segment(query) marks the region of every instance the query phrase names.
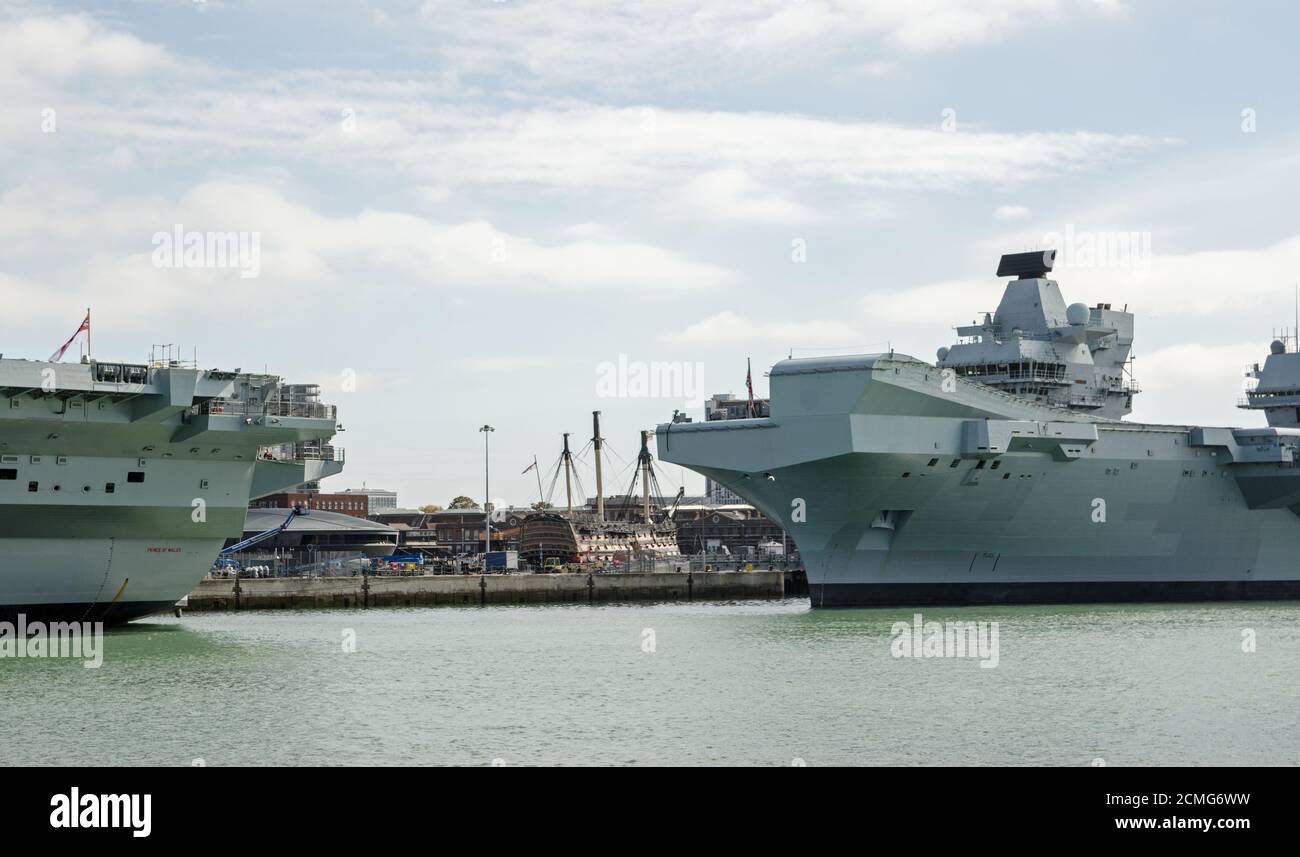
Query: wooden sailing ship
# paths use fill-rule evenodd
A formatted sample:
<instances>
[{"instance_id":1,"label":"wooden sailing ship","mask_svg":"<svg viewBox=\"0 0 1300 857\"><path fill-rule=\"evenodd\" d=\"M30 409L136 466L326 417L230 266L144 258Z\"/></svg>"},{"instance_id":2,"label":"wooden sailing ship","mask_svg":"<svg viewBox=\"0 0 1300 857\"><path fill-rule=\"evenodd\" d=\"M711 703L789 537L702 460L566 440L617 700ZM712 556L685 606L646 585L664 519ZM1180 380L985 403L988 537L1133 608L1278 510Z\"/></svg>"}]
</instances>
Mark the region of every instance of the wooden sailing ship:
<instances>
[{"instance_id":1,"label":"wooden sailing ship","mask_svg":"<svg viewBox=\"0 0 1300 857\"><path fill-rule=\"evenodd\" d=\"M593 413L593 446L596 478L595 510L573 508L573 483L577 475L569 445L569 434L565 433L563 449L555 469L555 480L563 470L567 503L564 510L546 509L526 516L521 524L519 546L520 556L542 568L574 564L599 567L616 567L625 563L673 559L680 556L676 525L673 521L676 503L668 510L656 509L652 503L651 486L658 487L648 446L650 432L642 431L636 471L625 499L633 495L638 477L641 482L641 504L638 512L630 502L623 502L619 519L611 520L607 514L603 480L603 439L600 432L600 411Z\"/></svg>"}]
</instances>

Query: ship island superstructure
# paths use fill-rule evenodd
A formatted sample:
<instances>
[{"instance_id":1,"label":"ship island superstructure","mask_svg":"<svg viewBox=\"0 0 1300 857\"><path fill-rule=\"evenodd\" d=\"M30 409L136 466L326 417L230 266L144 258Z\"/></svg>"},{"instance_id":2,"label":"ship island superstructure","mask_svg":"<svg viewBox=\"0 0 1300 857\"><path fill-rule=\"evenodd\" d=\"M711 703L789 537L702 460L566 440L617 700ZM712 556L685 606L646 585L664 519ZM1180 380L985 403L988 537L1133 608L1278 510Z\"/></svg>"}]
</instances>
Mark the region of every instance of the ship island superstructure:
<instances>
[{"instance_id":1,"label":"ship island superstructure","mask_svg":"<svg viewBox=\"0 0 1300 857\"><path fill-rule=\"evenodd\" d=\"M1300 428L1300 351L1287 349L1287 341L1295 338L1284 336L1280 338L1274 338L1269 347L1269 353L1262 366L1258 363L1253 364L1247 372L1246 377L1252 384L1238 404L1242 409L1263 411L1268 425L1277 427Z\"/></svg>"},{"instance_id":2,"label":"ship island superstructure","mask_svg":"<svg viewBox=\"0 0 1300 857\"><path fill-rule=\"evenodd\" d=\"M88 360L68 364L0 358L0 616L26 615L30 620L119 622L172 608L207 573L225 540L241 536L249 500L341 472L344 454L329 443L337 430L335 407L321 403L316 385L285 385L274 375L202 369L173 360L138 364Z\"/></svg>"},{"instance_id":3,"label":"ship island superstructure","mask_svg":"<svg viewBox=\"0 0 1300 857\"><path fill-rule=\"evenodd\" d=\"M1300 429L1271 415L1269 427L1245 429L1123 422L1138 389L1128 370L1134 317L1105 305L1066 304L1050 273L1055 257L1051 251L1004 256L997 275L1011 276L999 307L981 323L958 328L959 343L939 351L935 365L896 353L782 360L770 370L770 413L767 417L692 422L682 417L656 428L659 455L721 483L785 526L805 562L813 606L1300 598ZM1300 406L1299 383L1290 388L1297 402L1271 401L1277 408Z\"/></svg>"},{"instance_id":4,"label":"ship island superstructure","mask_svg":"<svg viewBox=\"0 0 1300 857\"><path fill-rule=\"evenodd\" d=\"M1138 387L1131 374L1134 314L1101 303L1092 308L1082 303L1067 305L1056 281L1038 276L1026 276L1010 281L995 313L985 313L982 323L957 327L958 344L938 349L936 367L952 370L955 375L1031 401L1116 419L1130 413ZM1034 253L1029 261L1002 263L998 277L1046 265Z\"/></svg>"}]
</instances>

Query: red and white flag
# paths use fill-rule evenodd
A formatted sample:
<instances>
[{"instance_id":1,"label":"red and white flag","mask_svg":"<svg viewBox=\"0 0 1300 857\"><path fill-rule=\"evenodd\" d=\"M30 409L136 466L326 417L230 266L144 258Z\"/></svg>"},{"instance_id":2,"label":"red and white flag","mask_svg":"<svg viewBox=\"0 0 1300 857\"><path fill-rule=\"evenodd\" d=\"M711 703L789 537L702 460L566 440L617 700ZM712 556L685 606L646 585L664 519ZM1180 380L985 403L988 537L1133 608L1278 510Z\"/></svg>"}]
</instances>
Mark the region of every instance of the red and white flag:
<instances>
[{"instance_id":1,"label":"red and white flag","mask_svg":"<svg viewBox=\"0 0 1300 857\"><path fill-rule=\"evenodd\" d=\"M50 357L48 362L59 362L62 358L67 350L77 338L84 332L88 335L90 330L90 314L88 310L85 318L75 333Z\"/></svg>"},{"instance_id":2,"label":"red and white flag","mask_svg":"<svg viewBox=\"0 0 1300 857\"><path fill-rule=\"evenodd\" d=\"M746 385L748 392L748 410L750 418L756 417L756 413L753 390L752 377L752 371L749 357L747 359L747 370Z\"/></svg>"},{"instance_id":3,"label":"red and white flag","mask_svg":"<svg viewBox=\"0 0 1300 857\"><path fill-rule=\"evenodd\" d=\"M521 472L521 475L525 474L531 470L532 470L537 466L537 462L535 460L534 463L530 464L525 470Z\"/></svg>"}]
</instances>

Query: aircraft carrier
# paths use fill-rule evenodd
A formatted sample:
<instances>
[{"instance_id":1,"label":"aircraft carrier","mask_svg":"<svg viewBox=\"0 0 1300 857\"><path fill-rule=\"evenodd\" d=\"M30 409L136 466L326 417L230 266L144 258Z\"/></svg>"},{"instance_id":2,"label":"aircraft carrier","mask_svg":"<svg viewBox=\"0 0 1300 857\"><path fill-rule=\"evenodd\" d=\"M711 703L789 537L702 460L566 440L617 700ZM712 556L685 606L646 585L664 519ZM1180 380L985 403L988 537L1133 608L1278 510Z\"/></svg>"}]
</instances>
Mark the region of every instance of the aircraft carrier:
<instances>
[{"instance_id":1,"label":"aircraft carrier","mask_svg":"<svg viewBox=\"0 0 1300 857\"><path fill-rule=\"evenodd\" d=\"M344 456L328 443L337 430L335 408L320 402L317 386L283 384L277 376L195 368L174 360L136 365L88 360L75 364L0 358L0 619L11 621L21 613L30 621L100 621L116 623L172 608L208 571L226 539L241 536L249 500L340 472Z\"/></svg>"},{"instance_id":2,"label":"aircraft carrier","mask_svg":"<svg viewBox=\"0 0 1300 857\"><path fill-rule=\"evenodd\" d=\"M939 350L934 364L895 353L784 360L771 369L769 416L694 423L680 416L656 429L659 455L725 485L787 528L805 563L813 606L1176 601L1300 598L1300 359L1278 340L1243 406L1266 411L1268 427L1232 428L1124 422L1138 391L1129 371L1134 315L1107 305L1067 304L1051 272L1055 251L1004 255L997 274L1010 279L997 311L958 331L959 343Z\"/></svg>"}]
</instances>

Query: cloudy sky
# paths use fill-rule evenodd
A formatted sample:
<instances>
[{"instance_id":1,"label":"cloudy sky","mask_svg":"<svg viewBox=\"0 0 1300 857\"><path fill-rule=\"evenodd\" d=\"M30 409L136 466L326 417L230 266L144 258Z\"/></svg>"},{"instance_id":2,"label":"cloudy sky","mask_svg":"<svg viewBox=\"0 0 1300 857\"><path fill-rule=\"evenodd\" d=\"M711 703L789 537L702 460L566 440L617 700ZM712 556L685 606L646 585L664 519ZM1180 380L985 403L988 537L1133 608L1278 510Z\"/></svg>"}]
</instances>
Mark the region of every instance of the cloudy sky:
<instances>
[{"instance_id":1,"label":"cloudy sky","mask_svg":"<svg viewBox=\"0 0 1300 857\"><path fill-rule=\"evenodd\" d=\"M1287 4L1085 0L666 0L629 4L590 0L454 0L398 3L151 0L73 4L14 2L0 16L0 352L44 360L93 306L96 357L142 361L153 343L175 343L210 367L266 368L293 381L319 381L340 408L349 470L326 485L397 488L404 506L482 493L482 423L493 424L493 495L519 504L536 500L533 455L548 469L567 430L581 447L598 407L615 454L633 458L638 433L712 392L743 392L746 357L762 394L765 369L784 356L894 349L925 358L1000 297L997 256L1074 235L1056 274L1068 301L1126 303L1137 315L1138 420L1262 423L1233 407L1245 364L1264 357L1273 329L1295 325L1294 287L1300 276L1300 116L1295 95L1297 11ZM160 266L156 234L183 230L256 234L259 266ZM691 383L643 397L628 374L653 362L683 368ZM1137 234L1129 258L1088 258L1085 242ZM667 465L664 490L702 481ZM631 478L616 456L611 492Z\"/></svg>"}]
</instances>

